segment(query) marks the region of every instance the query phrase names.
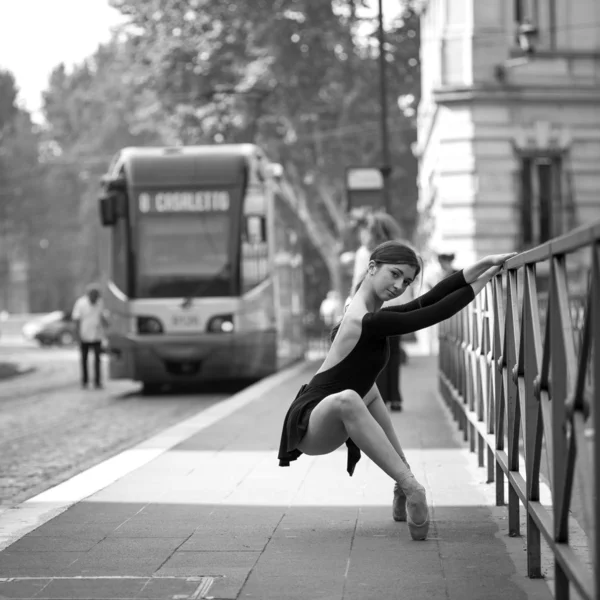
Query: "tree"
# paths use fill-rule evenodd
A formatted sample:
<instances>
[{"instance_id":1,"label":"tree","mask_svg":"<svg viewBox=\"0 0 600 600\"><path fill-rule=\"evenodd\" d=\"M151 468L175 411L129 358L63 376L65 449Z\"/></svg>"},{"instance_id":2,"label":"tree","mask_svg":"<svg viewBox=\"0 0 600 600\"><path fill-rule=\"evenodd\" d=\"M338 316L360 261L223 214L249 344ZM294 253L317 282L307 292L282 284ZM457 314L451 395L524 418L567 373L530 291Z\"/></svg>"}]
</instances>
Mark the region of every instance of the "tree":
<instances>
[{"instance_id":1,"label":"tree","mask_svg":"<svg viewBox=\"0 0 600 600\"><path fill-rule=\"evenodd\" d=\"M114 0L110 3L130 19L125 31L133 55L132 70L146 91L144 114L152 113L155 121L165 124L161 135L181 144L255 140L266 148L273 159L283 163L298 200L296 207L311 240L327 266L332 287L345 293L339 262L347 219L344 203L344 168L358 164L379 164L379 114L377 48L372 35L359 35L365 24L357 18L358 1L268 0L216 2L208 0L166 0L160 3L137 0ZM409 5L387 36L389 106L394 108L400 95L405 101L403 113L398 107L390 120L391 147L394 166L392 188L403 192L394 194L396 213L410 236L416 220L416 162L410 150L416 136L412 111L418 98L418 19Z\"/></svg>"},{"instance_id":2,"label":"tree","mask_svg":"<svg viewBox=\"0 0 600 600\"><path fill-rule=\"evenodd\" d=\"M6 71L0 71L0 287L3 293L0 298L0 303L4 309L11 311L28 310L27 285L27 250L31 229L37 217L41 198L40 173L38 162L38 138L36 130L27 112L17 107L16 102L18 91L13 75Z\"/></svg>"},{"instance_id":3,"label":"tree","mask_svg":"<svg viewBox=\"0 0 600 600\"><path fill-rule=\"evenodd\" d=\"M45 93L43 109L47 124L44 133L44 143L48 150L45 162L47 173L46 183L49 194L55 196L57 209L52 224L47 230L58 233L54 246L60 254L60 248L79 248L79 252L71 254L67 263L62 262L63 270L72 273L69 282L62 282L70 299L61 302L72 302L86 283L100 279L99 245L100 231L97 209L97 200L100 187L100 176L106 172L110 160L117 151L126 146L164 143L156 126L149 127L153 117L149 114L144 117L138 108L144 95L143 85L137 79L132 67L131 44L114 41L101 45L93 55L68 73L63 65L58 65L51 75L48 89ZM144 111L149 105L144 102Z\"/></svg>"}]
</instances>

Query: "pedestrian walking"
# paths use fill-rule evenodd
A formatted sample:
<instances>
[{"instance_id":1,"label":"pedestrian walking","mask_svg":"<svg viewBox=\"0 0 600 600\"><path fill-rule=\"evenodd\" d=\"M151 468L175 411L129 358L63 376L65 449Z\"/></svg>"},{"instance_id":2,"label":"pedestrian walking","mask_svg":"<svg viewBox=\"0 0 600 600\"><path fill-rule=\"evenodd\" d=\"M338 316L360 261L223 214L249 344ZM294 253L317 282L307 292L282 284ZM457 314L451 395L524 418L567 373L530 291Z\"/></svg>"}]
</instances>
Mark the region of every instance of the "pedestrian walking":
<instances>
[{"instance_id":1,"label":"pedestrian walking","mask_svg":"<svg viewBox=\"0 0 600 600\"><path fill-rule=\"evenodd\" d=\"M450 252L448 253L439 253L437 257L440 267L442 273L442 277L446 277L458 271L454 266L455 254Z\"/></svg>"},{"instance_id":2,"label":"pedestrian walking","mask_svg":"<svg viewBox=\"0 0 600 600\"><path fill-rule=\"evenodd\" d=\"M422 261L412 248L400 242L390 241L377 246L370 256L367 271L341 321L332 331L333 342L323 363L308 384L303 385L286 413L283 425L278 456L280 466L288 466L302 454L321 455L330 453L345 443L348 449L347 470L351 477L362 451L395 481L393 515L396 521L407 521L411 536L416 540L425 540L429 527L429 515L424 488L413 475L375 382L387 359L387 337L409 333L445 320L469 304L514 253L489 256L444 280L427 293L406 304L382 308L383 303L404 293L422 270Z\"/></svg>"},{"instance_id":3,"label":"pedestrian walking","mask_svg":"<svg viewBox=\"0 0 600 600\"><path fill-rule=\"evenodd\" d=\"M376 212L365 216L363 221L359 223L359 235L360 245L355 254L353 276L350 297L354 294L360 282L366 273L371 253L381 243L392 240L402 241L404 237L402 228L392 216L384 212ZM388 336L389 358L377 380L377 386L386 404L394 411L401 411L403 402L400 381L401 364L406 363L406 354L401 345L401 336Z\"/></svg>"},{"instance_id":4,"label":"pedestrian walking","mask_svg":"<svg viewBox=\"0 0 600 600\"><path fill-rule=\"evenodd\" d=\"M81 384L83 388L87 388L89 380L88 365L88 356L91 350L93 354L94 384L96 389L100 389L102 385L101 368L101 354L103 334L107 321L99 287L92 283L86 289L86 293L76 300L72 313L72 318L75 322L79 341L81 369Z\"/></svg>"}]
</instances>

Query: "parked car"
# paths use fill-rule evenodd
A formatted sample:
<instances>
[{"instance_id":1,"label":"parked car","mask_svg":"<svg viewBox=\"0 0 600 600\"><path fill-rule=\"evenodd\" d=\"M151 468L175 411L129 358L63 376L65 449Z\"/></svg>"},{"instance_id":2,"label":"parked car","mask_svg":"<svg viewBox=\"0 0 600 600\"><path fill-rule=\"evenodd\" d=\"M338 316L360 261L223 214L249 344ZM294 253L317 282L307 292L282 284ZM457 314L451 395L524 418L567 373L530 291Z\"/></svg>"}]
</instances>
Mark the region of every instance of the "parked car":
<instances>
[{"instance_id":1,"label":"parked car","mask_svg":"<svg viewBox=\"0 0 600 600\"><path fill-rule=\"evenodd\" d=\"M39 342L41 346L50 346L54 345L63 346L70 346L74 344L77 338L76 331L76 324L72 319L70 313L58 310L33 320L25 324L22 329L22 333L25 338L30 340Z\"/></svg>"}]
</instances>

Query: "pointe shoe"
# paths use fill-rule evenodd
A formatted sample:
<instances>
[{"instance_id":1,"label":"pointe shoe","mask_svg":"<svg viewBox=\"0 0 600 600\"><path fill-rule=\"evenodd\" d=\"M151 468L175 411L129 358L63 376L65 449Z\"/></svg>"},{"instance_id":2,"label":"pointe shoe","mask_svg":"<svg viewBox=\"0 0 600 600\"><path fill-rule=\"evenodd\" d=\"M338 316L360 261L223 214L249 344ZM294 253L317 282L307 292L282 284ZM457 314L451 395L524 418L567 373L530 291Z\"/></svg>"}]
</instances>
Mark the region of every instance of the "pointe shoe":
<instances>
[{"instance_id":1,"label":"pointe shoe","mask_svg":"<svg viewBox=\"0 0 600 600\"><path fill-rule=\"evenodd\" d=\"M404 492L396 481L394 488L393 505L393 519L398 522L403 522L407 521L406 500L406 496Z\"/></svg>"},{"instance_id":2,"label":"pointe shoe","mask_svg":"<svg viewBox=\"0 0 600 600\"><path fill-rule=\"evenodd\" d=\"M426 539L428 533L430 521L425 492L422 488L421 490L416 490L407 497L406 508L407 506L407 523L412 539L416 541L421 541ZM418 525L411 517L411 512L413 515L417 512L421 514L424 506L426 518Z\"/></svg>"}]
</instances>

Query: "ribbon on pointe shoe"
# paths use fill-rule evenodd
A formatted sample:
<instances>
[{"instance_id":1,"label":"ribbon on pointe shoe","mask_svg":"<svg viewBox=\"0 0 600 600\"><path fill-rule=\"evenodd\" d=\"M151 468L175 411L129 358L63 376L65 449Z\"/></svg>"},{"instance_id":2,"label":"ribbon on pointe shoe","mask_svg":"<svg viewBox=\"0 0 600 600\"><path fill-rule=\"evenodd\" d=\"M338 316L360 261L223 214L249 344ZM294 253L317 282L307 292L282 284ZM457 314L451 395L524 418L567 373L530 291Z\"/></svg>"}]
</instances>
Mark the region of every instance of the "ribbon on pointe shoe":
<instances>
[{"instance_id":1,"label":"ribbon on pointe shoe","mask_svg":"<svg viewBox=\"0 0 600 600\"><path fill-rule=\"evenodd\" d=\"M393 519L398 522L403 522L407 521L406 499L406 495L400 487L398 483L395 483L394 489L393 504Z\"/></svg>"},{"instance_id":2,"label":"ribbon on pointe shoe","mask_svg":"<svg viewBox=\"0 0 600 600\"><path fill-rule=\"evenodd\" d=\"M407 501L407 522L410 534L413 540L418 541L422 541L426 539L428 532L430 523L429 512L426 502L426 498L423 492L423 503L425 504L426 516L425 520L422 523L418 524L414 522L410 515L408 500Z\"/></svg>"}]
</instances>

